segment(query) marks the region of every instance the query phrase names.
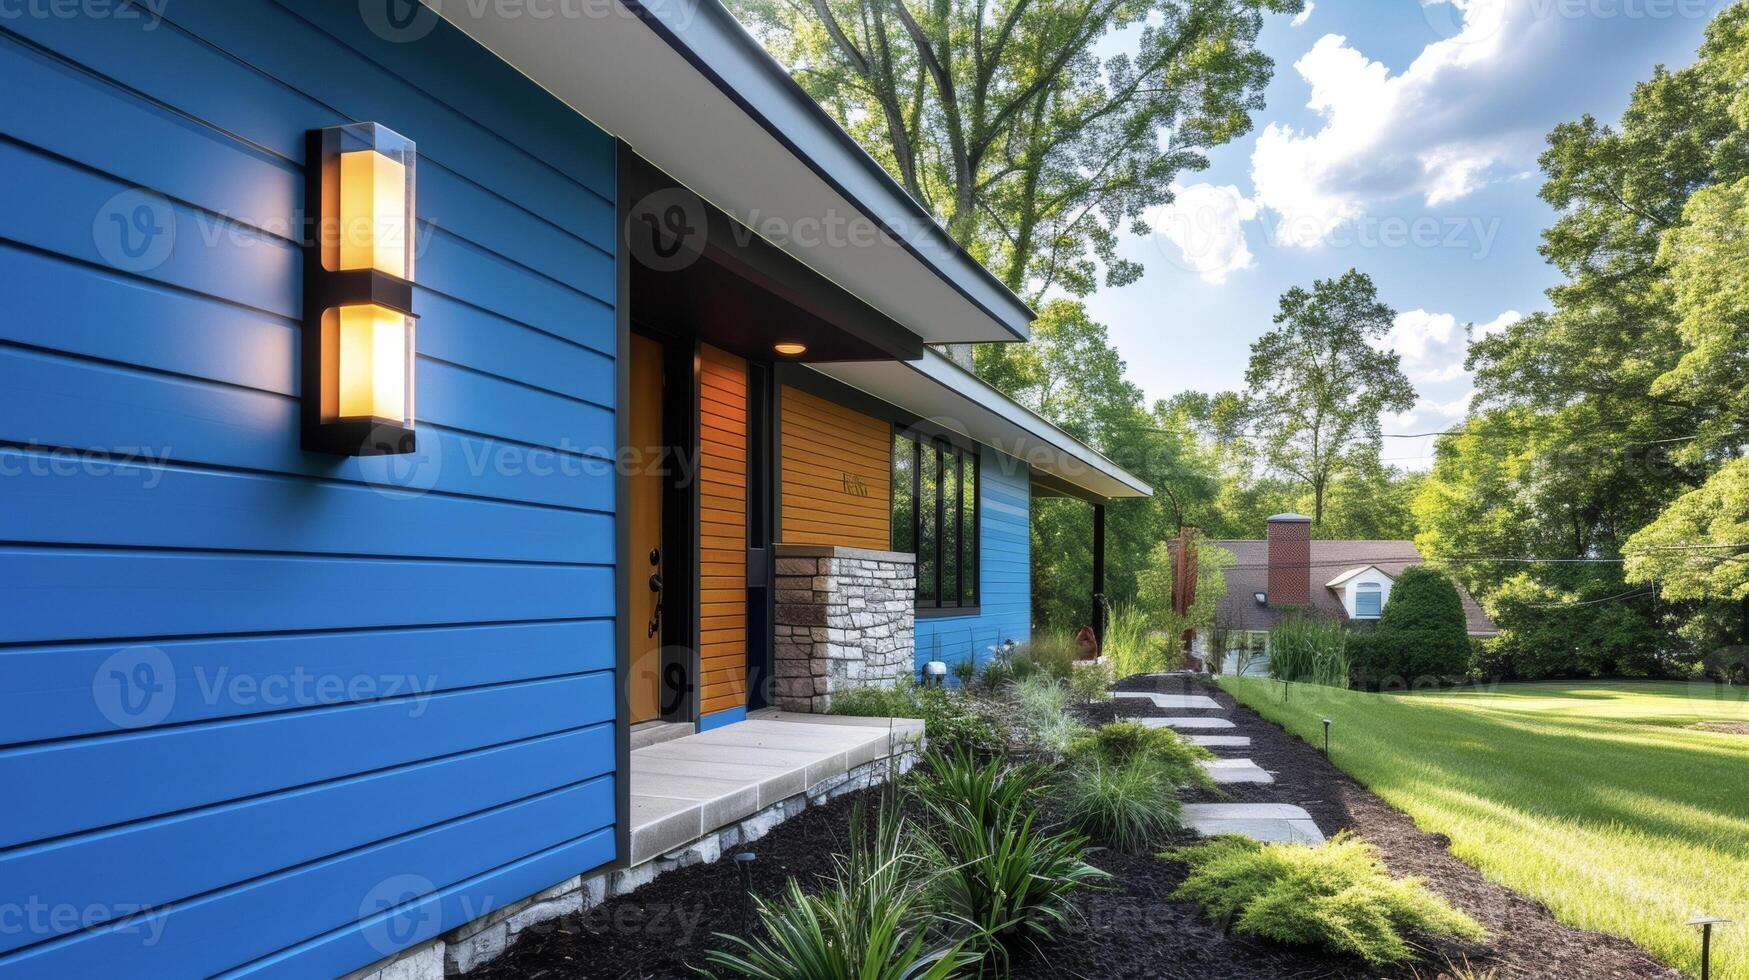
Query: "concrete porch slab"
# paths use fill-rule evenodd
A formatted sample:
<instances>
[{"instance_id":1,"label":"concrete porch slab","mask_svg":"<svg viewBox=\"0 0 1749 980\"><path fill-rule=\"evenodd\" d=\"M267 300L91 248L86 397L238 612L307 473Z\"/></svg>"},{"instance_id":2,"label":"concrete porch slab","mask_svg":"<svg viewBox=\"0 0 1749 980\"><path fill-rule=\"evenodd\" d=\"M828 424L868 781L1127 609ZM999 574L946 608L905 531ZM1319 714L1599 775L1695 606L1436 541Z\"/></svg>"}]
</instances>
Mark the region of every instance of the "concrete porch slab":
<instances>
[{"instance_id":1,"label":"concrete porch slab","mask_svg":"<svg viewBox=\"0 0 1749 980\"><path fill-rule=\"evenodd\" d=\"M1326 839L1304 808L1286 804L1258 804L1224 803L1220 804L1187 804L1183 806L1182 817L1184 825L1206 836L1237 834L1267 843L1293 843L1320 844Z\"/></svg>"},{"instance_id":2,"label":"concrete porch slab","mask_svg":"<svg viewBox=\"0 0 1749 980\"><path fill-rule=\"evenodd\" d=\"M1244 736L1214 735L1185 735L1184 740L1194 745L1207 748L1248 748L1251 743L1250 737Z\"/></svg>"},{"instance_id":3,"label":"concrete porch slab","mask_svg":"<svg viewBox=\"0 0 1749 980\"><path fill-rule=\"evenodd\" d=\"M1221 710L1220 705L1213 698L1202 695L1174 695L1149 692L1117 691L1112 694L1117 698L1133 698L1150 700L1155 706L1165 710Z\"/></svg>"},{"instance_id":4,"label":"concrete porch slab","mask_svg":"<svg viewBox=\"0 0 1749 980\"><path fill-rule=\"evenodd\" d=\"M1274 777L1249 759L1217 759L1204 761L1200 764L1206 769L1217 784L1255 783L1274 783Z\"/></svg>"},{"instance_id":5,"label":"concrete porch slab","mask_svg":"<svg viewBox=\"0 0 1749 980\"><path fill-rule=\"evenodd\" d=\"M1178 730L1210 730L1229 729L1238 727L1231 721L1223 718L1211 717L1146 717L1133 719L1148 728L1170 728Z\"/></svg>"},{"instance_id":6,"label":"concrete porch slab","mask_svg":"<svg viewBox=\"0 0 1749 980\"><path fill-rule=\"evenodd\" d=\"M920 720L862 719L787 713L765 716L632 750L631 754L631 865L637 866L859 767L909 748L923 734Z\"/></svg>"}]
</instances>

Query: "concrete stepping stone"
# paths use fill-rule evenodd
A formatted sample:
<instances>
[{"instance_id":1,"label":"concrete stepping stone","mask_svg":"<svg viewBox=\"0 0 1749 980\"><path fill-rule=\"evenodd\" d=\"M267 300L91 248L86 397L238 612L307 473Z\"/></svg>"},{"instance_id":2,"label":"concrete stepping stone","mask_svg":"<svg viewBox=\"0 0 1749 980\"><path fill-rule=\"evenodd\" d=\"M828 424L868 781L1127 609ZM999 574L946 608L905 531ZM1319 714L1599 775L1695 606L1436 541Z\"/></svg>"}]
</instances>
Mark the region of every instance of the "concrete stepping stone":
<instances>
[{"instance_id":1,"label":"concrete stepping stone","mask_svg":"<svg viewBox=\"0 0 1749 980\"><path fill-rule=\"evenodd\" d=\"M1149 692L1125 691L1113 692L1116 698L1129 698L1148 699L1157 707L1167 710L1222 710L1219 704L1211 697L1200 695L1174 695Z\"/></svg>"},{"instance_id":2,"label":"concrete stepping stone","mask_svg":"<svg viewBox=\"0 0 1749 980\"><path fill-rule=\"evenodd\" d=\"M1244 736L1214 735L1185 735L1183 739L1191 744L1207 748L1248 748L1251 743L1250 737Z\"/></svg>"},{"instance_id":3,"label":"concrete stepping stone","mask_svg":"<svg viewBox=\"0 0 1749 980\"><path fill-rule=\"evenodd\" d=\"M1133 720L1148 728L1170 728L1179 730L1200 729L1230 729L1238 727L1231 721L1223 718L1209 717L1142 717Z\"/></svg>"},{"instance_id":4,"label":"concrete stepping stone","mask_svg":"<svg viewBox=\"0 0 1749 980\"><path fill-rule=\"evenodd\" d=\"M1326 839L1307 812L1301 807L1284 804L1235 803L1187 804L1182 807L1182 818L1185 825L1203 835L1238 834L1266 843L1293 843L1320 844Z\"/></svg>"},{"instance_id":5,"label":"concrete stepping stone","mask_svg":"<svg viewBox=\"0 0 1749 980\"><path fill-rule=\"evenodd\" d=\"M1203 761L1199 763L1206 769L1217 784L1255 783L1274 783L1274 777L1249 759L1217 759Z\"/></svg>"}]
</instances>

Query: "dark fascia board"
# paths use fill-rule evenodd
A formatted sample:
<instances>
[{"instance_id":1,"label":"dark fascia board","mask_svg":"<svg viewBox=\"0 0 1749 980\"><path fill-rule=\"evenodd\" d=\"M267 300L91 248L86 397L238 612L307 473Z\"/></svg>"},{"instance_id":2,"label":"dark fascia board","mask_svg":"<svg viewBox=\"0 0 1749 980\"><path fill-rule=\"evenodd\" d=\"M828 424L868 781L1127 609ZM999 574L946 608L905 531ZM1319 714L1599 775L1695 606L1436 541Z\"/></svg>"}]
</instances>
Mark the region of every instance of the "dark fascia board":
<instances>
[{"instance_id":1,"label":"dark fascia board","mask_svg":"<svg viewBox=\"0 0 1749 980\"><path fill-rule=\"evenodd\" d=\"M1027 341L1036 312L959 244L805 91L718 0L619 0L626 7L806 165L955 290L1013 334L1016 341ZM794 127L779 127L759 104L772 101L783 104ZM925 249L912 239L925 238Z\"/></svg>"}]
</instances>

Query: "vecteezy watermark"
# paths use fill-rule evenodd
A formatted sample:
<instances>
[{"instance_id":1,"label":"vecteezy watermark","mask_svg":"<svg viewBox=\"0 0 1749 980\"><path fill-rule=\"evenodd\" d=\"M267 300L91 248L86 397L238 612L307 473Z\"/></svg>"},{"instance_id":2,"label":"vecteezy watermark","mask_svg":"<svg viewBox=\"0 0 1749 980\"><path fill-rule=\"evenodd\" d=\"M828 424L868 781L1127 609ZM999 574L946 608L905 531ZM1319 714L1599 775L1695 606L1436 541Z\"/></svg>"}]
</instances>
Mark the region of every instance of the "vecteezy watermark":
<instances>
[{"instance_id":1,"label":"vecteezy watermark","mask_svg":"<svg viewBox=\"0 0 1749 980\"><path fill-rule=\"evenodd\" d=\"M623 5L615 0L359 0L360 15L367 28L385 40L396 43L413 43L426 37L445 16L455 19L527 20L544 22L600 20L618 17L638 18L641 11L683 30L695 15L696 5L679 0L642 0L636 5Z\"/></svg>"},{"instance_id":2,"label":"vecteezy watermark","mask_svg":"<svg viewBox=\"0 0 1749 980\"><path fill-rule=\"evenodd\" d=\"M169 658L161 649L151 646L135 646L118 650L101 662L94 675L92 689L94 701L100 714L117 728L130 729L157 725L170 715L175 703L177 686L175 671Z\"/></svg>"},{"instance_id":3,"label":"vecteezy watermark","mask_svg":"<svg viewBox=\"0 0 1749 980\"><path fill-rule=\"evenodd\" d=\"M37 896L30 896L18 901L0 902L0 936L25 936L44 939L124 919L109 928L109 933L141 937L141 946L155 946L161 939L169 915L140 903L113 903L91 902L84 903L52 902Z\"/></svg>"},{"instance_id":4,"label":"vecteezy watermark","mask_svg":"<svg viewBox=\"0 0 1749 980\"><path fill-rule=\"evenodd\" d=\"M1582 19L1646 21L1682 19L1709 19L1732 0L1419 0L1425 21L1437 37L1469 44L1479 43L1497 37L1510 19L1534 21L1557 19L1575 20Z\"/></svg>"},{"instance_id":5,"label":"vecteezy watermark","mask_svg":"<svg viewBox=\"0 0 1749 980\"><path fill-rule=\"evenodd\" d=\"M139 481L143 489L154 489L165 476L164 464L172 457L170 448L137 447L73 448L43 446L32 442L22 447L0 451L0 477L80 477Z\"/></svg>"},{"instance_id":6,"label":"vecteezy watermark","mask_svg":"<svg viewBox=\"0 0 1749 980\"><path fill-rule=\"evenodd\" d=\"M703 901L685 904L618 902L590 907L580 916L580 924L583 931L593 936L614 935L643 935L675 938L682 944L687 943L698 929L706 910Z\"/></svg>"},{"instance_id":7,"label":"vecteezy watermark","mask_svg":"<svg viewBox=\"0 0 1749 980\"><path fill-rule=\"evenodd\" d=\"M367 891L360 903L358 911L362 936L373 949L386 956L394 953L415 942L435 934L441 924L441 911L434 899L436 886L430 879L418 874L406 873L392 876L379 882Z\"/></svg>"},{"instance_id":8,"label":"vecteezy watermark","mask_svg":"<svg viewBox=\"0 0 1749 980\"><path fill-rule=\"evenodd\" d=\"M143 33L153 31L162 23L164 11L170 0L0 0L0 22L16 20L73 20L78 19L111 20L119 22L138 22Z\"/></svg>"},{"instance_id":9,"label":"vecteezy watermark","mask_svg":"<svg viewBox=\"0 0 1749 980\"><path fill-rule=\"evenodd\" d=\"M1488 257L1502 225L1501 217L1484 218L1477 216L1373 216L1329 221L1301 215L1280 217L1277 221L1262 220L1266 242L1273 247L1286 247L1297 243L1321 240L1324 247L1370 249L1412 249L1465 251L1472 260L1481 261Z\"/></svg>"},{"instance_id":10,"label":"vecteezy watermark","mask_svg":"<svg viewBox=\"0 0 1749 980\"><path fill-rule=\"evenodd\" d=\"M700 198L684 187L671 187L643 196L628 210L623 231L626 243L634 259L646 268L659 272L675 272L689 267L702 255L708 240L708 211Z\"/></svg>"},{"instance_id":11,"label":"vecteezy watermark","mask_svg":"<svg viewBox=\"0 0 1749 980\"><path fill-rule=\"evenodd\" d=\"M160 647L132 646L116 651L101 662L92 676L92 694L99 713L119 729L134 729L154 726L169 719L179 704L208 710L184 711L184 718L375 701L399 701L412 719L422 717L439 682L436 674L319 672L300 666L284 671L259 672L239 671L230 666L194 665L180 677L170 657Z\"/></svg>"},{"instance_id":12,"label":"vecteezy watermark","mask_svg":"<svg viewBox=\"0 0 1749 980\"><path fill-rule=\"evenodd\" d=\"M173 254L176 238L176 214L167 198L149 190L134 188L117 193L102 204L93 218L92 237L99 256L109 265L121 271L137 273L150 271L164 264Z\"/></svg>"}]
</instances>

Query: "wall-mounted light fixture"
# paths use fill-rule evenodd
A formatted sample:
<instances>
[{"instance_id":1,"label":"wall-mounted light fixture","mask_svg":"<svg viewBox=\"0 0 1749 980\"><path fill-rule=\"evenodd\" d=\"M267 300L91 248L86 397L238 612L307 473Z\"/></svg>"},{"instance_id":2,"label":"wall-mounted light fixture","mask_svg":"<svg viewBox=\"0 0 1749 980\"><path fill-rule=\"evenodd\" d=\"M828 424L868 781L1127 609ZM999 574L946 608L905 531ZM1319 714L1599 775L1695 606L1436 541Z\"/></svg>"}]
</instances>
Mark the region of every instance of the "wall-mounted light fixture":
<instances>
[{"instance_id":1,"label":"wall-mounted light fixture","mask_svg":"<svg viewBox=\"0 0 1749 980\"><path fill-rule=\"evenodd\" d=\"M307 450L347 455L401 454L414 452L414 315L412 301L416 144L376 123L360 123L309 132L305 206L315 213L314 231L304 246L304 334L302 352L302 444Z\"/></svg>"}]
</instances>

